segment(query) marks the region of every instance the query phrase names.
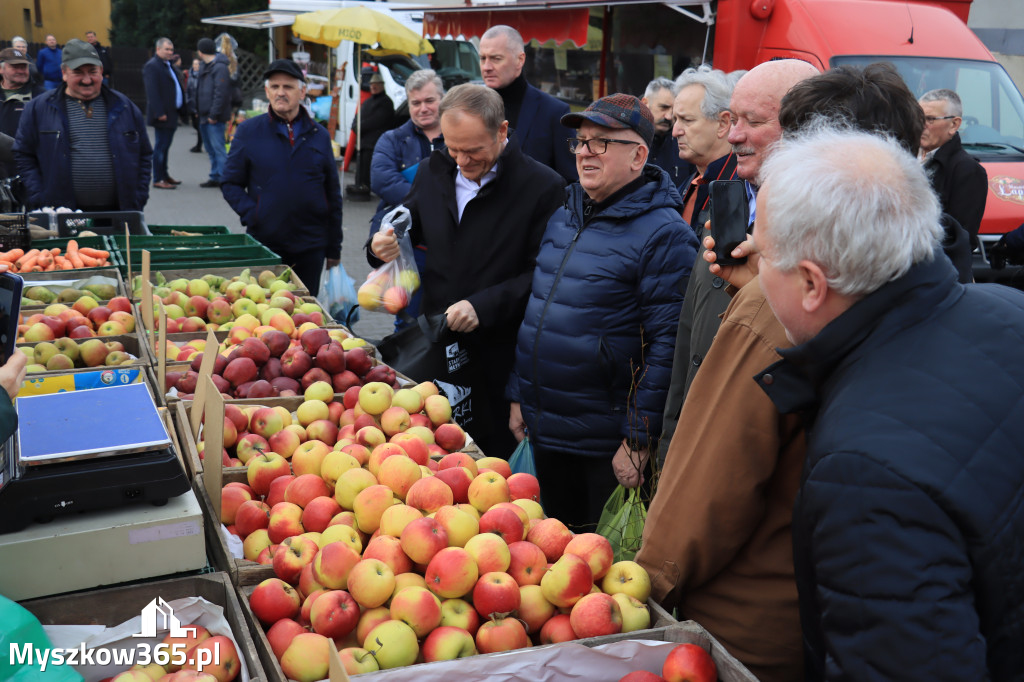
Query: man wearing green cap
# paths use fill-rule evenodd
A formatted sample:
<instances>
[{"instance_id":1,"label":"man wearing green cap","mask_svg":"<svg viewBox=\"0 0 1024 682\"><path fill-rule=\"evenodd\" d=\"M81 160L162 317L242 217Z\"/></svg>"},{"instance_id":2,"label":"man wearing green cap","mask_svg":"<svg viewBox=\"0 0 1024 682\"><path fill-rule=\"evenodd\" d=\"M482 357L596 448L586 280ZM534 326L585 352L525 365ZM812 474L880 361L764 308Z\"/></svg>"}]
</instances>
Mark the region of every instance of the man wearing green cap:
<instances>
[{"instance_id":1,"label":"man wearing green cap","mask_svg":"<svg viewBox=\"0 0 1024 682\"><path fill-rule=\"evenodd\" d=\"M102 85L102 63L94 48L83 40L71 39L63 48L61 69L64 84L32 100L23 112L14 149L16 164L25 186L29 209L47 206L64 207L86 211L142 210L148 200L152 153L142 113L128 98Z\"/></svg>"}]
</instances>

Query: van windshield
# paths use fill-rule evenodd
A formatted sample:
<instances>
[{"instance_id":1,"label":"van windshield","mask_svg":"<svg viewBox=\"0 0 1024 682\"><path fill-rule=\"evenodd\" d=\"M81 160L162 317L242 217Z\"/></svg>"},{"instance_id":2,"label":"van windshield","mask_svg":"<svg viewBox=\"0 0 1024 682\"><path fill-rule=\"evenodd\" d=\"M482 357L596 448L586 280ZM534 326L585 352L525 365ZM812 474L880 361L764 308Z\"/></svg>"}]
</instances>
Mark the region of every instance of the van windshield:
<instances>
[{"instance_id":1,"label":"van windshield","mask_svg":"<svg viewBox=\"0 0 1024 682\"><path fill-rule=\"evenodd\" d=\"M875 62L885 61L893 64L916 97L935 89L944 88L954 90L960 96L963 106L963 121L959 130L963 146L973 155L984 161L1008 161L1007 156L1024 156L1024 99L1000 64L993 62L956 59L917 57L844 56L832 57L832 67L843 64L863 67Z\"/></svg>"}]
</instances>

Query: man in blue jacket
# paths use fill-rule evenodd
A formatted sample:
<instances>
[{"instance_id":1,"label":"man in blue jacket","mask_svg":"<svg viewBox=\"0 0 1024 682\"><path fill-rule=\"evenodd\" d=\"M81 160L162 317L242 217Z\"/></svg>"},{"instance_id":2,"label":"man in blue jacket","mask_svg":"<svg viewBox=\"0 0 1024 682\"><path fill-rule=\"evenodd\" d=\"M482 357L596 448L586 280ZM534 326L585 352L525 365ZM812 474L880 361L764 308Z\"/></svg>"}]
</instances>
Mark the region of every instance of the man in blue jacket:
<instances>
[{"instance_id":1,"label":"man in blue jacket","mask_svg":"<svg viewBox=\"0 0 1024 682\"><path fill-rule=\"evenodd\" d=\"M44 87L48 90L54 89L60 86L62 81L62 50L58 46L55 36L50 34L45 37L45 47L41 49L37 55L37 68L43 79Z\"/></svg>"},{"instance_id":2,"label":"man in blue jacket","mask_svg":"<svg viewBox=\"0 0 1024 682\"><path fill-rule=\"evenodd\" d=\"M156 41L155 54L144 66L143 75L147 104L147 123L154 127L155 141L153 151L153 186L159 189L175 189L180 182L170 176L168 170L168 155L178 123L179 113L183 111L185 100L179 72L171 63L174 55L174 46L170 38L162 37Z\"/></svg>"},{"instance_id":3,"label":"man in blue jacket","mask_svg":"<svg viewBox=\"0 0 1024 682\"><path fill-rule=\"evenodd\" d=\"M285 264L290 265L310 291L317 292L323 267L333 267L340 262L342 210L340 182L329 135L324 127L314 121L301 104L306 92L305 76L292 60L280 59L273 62L264 74L266 94L271 106L267 113L245 121L238 127L223 171L221 185L222 194L240 218L248 233L279 255Z\"/></svg>"},{"instance_id":4,"label":"man in blue jacket","mask_svg":"<svg viewBox=\"0 0 1024 682\"><path fill-rule=\"evenodd\" d=\"M685 284L696 254L697 237L679 216L683 201L667 173L647 162L655 124L650 110L632 95L616 94L595 101L584 112L563 116L562 123L579 130L568 146L575 154L580 181L567 188L565 204L550 218L541 245L524 319L518 334L514 372L509 382L510 427L518 439L530 436L547 514L576 528L593 530L605 502L618 483L631 488L641 485L648 452L661 432L662 412L670 379L675 338Z\"/></svg>"},{"instance_id":5,"label":"man in blue jacket","mask_svg":"<svg viewBox=\"0 0 1024 682\"><path fill-rule=\"evenodd\" d=\"M792 521L794 557L809 680L1019 680L1024 666L1024 583L1020 578L1024 530L1024 421L1020 420L1024 357L1005 350L1018 347L1024 334L1024 293L998 285L962 285L941 247L940 205L920 164L898 143L874 134L823 129L786 142L763 164L755 242L763 294L795 347L778 351L782 359L759 373L756 380L782 413L800 412L809 426L806 458Z\"/></svg>"},{"instance_id":6,"label":"man in blue jacket","mask_svg":"<svg viewBox=\"0 0 1024 682\"><path fill-rule=\"evenodd\" d=\"M32 99L23 111L14 148L16 164L23 181L29 208L49 206L94 211L130 210L141 212L148 200L152 153L142 113L126 96L102 85L102 63L93 47L84 41L72 39L64 46L62 71L65 84Z\"/></svg>"},{"instance_id":7,"label":"man in blue jacket","mask_svg":"<svg viewBox=\"0 0 1024 682\"><path fill-rule=\"evenodd\" d=\"M571 133L561 122L561 117L569 112L569 105L529 84L522 72L525 61L524 41L518 31L509 26L497 25L488 29L481 38L479 49L482 77L485 84L501 95L510 128L516 133L513 138L525 154L556 171L569 183L578 179L574 162L563 142Z\"/></svg>"}]
</instances>

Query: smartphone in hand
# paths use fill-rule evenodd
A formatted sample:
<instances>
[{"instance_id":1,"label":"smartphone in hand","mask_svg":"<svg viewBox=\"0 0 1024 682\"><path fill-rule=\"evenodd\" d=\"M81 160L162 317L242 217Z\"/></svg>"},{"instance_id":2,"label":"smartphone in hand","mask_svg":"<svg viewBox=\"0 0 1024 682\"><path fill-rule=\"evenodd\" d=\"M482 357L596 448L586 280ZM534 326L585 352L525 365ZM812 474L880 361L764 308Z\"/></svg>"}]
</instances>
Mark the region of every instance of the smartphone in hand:
<instances>
[{"instance_id":1,"label":"smartphone in hand","mask_svg":"<svg viewBox=\"0 0 1024 682\"><path fill-rule=\"evenodd\" d=\"M745 180L718 180L710 182L710 209L711 235L715 243L714 251L717 263L721 265L738 265L746 262L746 257L734 258L730 254L739 244L746 240L750 214Z\"/></svg>"},{"instance_id":2,"label":"smartphone in hand","mask_svg":"<svg viewBox=\"0 0 1024 682\"><path fill-rule=\"evenodd\" d=\"M0 274L0 354L0 365L4 365L16 350L16 342L18 334L18 323L20 312L23 284L23 280L20 276L5 272Z\"/></svg>"}]
</instances>

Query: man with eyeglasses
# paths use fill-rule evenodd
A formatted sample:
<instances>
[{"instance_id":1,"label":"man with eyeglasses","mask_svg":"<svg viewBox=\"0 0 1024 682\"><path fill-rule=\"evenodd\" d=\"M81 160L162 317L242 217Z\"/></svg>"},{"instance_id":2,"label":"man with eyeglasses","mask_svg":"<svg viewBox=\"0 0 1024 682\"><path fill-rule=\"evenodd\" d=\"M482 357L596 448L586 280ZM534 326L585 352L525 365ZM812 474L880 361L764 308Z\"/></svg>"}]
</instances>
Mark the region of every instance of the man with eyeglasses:
<instances>
[{"instance_id":1,"label":"man with eyeglasses","mask_svg":"<svg viewBox=\"0 0 1024 682\"><path fill-rule=\"evenodd\" d=\"M562 124L579 131L567 142L576 159L579 182L568 187L564 204L550 219L542 241L525 317L518 334L515 368L507 391L512 403L509 425L518 440L529 435L547 512L578 531L594 529L606 500L618 484L632 488L642 485L648 454L661 432L662 411L669 383L676 330L686 281L696 254L697 238L680 217L682 200L667 172L647 163L655 128L652 112L636 97L619 93L598 100L582 112L563 115Z\"/></svg>"},{"instance_id":2,"label":"man with eyeglasses","mask_svg":"<svg viewBox=\"0 0 1024 682\"><path fill-rule=\"evenodd\" d=\"M988 189L987 173L978 161L963 149L959 132L962 119L962 103L956 92L948 89L937 89L926 93L918 100L925 114L925 127L921 139L920 157L930 178L932 187L939 197L942 210L956 219L969 235L972 249L979 245L978 234L987 199Z\"/></svg>"}]
</instances>

